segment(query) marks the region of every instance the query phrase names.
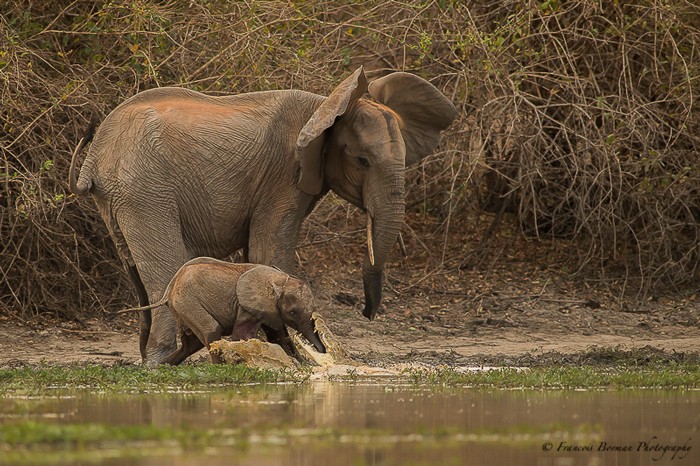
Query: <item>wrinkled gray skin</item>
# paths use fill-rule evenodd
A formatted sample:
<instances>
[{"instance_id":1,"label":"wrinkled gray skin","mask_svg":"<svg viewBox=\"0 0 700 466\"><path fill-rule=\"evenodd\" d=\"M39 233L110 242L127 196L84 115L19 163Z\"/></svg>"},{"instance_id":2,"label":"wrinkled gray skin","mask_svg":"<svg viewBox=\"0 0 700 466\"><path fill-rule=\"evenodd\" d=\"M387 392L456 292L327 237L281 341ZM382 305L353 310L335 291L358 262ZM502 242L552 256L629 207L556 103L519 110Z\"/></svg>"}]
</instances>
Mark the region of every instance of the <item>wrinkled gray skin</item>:
<instances>
[{"instance_id":1,"label":"wrinkled gray skin","mask_svg":"<svg viewBox=\"0 0 700 466\"><path fill-rule=\"evenodd\" d=\"M450 126L457 113L452 103L427 81L407 73L395 72L368 84L361 67L326 97L297 90L267 91L215 98L181 88L152 89L133 96L112 111L99 127L80 172L76 177L76 159L90 138L83 138L74 152L69 179L72 193L91 193L137 289L141 306L158 300L175 271L189 259L200 256L225 257L243 247L245 261L276 266L285 271L293 272L295 251L302 221L330 189L368 214L368 250L363 267L365 302L363 314L372 321L381 302L383 267L399 233L404 217L404 168L435 151L442 130ZM141 313L140 348L145 364L155 366L175 349L175 324L170 313L160 308Z\"/></svg>"},{"instance_id":2,"label":"wrinkled gray skin","mask_svg":"<svg viewBox=\"0 0 700 466\"><path fill-rule=\"evenodd\" d=\"M312 292L304 282L275 268L257 264L244 264L227 262L205 257L190 260L180 268L169 283L162 300L147 306L123 310L117 313L141 312L168 305L175 318L180 335L180 347L164 358L161 363L177 365L203 347L209 348L211 343L229 335L235 340L247 340L255 337L263 325L274 330L280 338L277 342L289 354L294 354L295 350L285 327L290 326L304 336L321 354L326 351L316 331L312 315L316 310ZM215 353L210 353L211 362L221 363L220 357Z\"/></svg>"}]
</instances>

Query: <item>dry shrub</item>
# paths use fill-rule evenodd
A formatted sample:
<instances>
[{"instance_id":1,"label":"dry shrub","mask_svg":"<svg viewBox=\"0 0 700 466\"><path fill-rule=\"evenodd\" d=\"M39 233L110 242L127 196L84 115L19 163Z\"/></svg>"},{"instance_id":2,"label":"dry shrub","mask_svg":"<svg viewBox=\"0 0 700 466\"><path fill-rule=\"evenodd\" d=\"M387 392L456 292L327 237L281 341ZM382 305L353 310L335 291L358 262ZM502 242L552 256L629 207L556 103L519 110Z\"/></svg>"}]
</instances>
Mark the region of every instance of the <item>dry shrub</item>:
<instances>
[{"instance_id":1,"label":"dry shrub","mask_svg":"<svg viewBox=\"0 0 700 466\"><path fill-rule=\"evenodd\" d=\"M469 60L480 64L486 77L475 89L477 111L477 148L488 168L483 179L489 193L484 205L497 212L511 211L516 214L523 232L529 236L570 238L578 265L594 264L609 272L621 265L623 276L635 279L639 291L647 291L657 285L684 284L697 278L700 242L700 117L697 100L700 89L700 6L686 1L601 2L583 0L568 2L501 2L474 19L476 36Z\"/></svg>"},{"instance_id":2,"label":"dry shrub","mask_svg":"<svg viewBox=\"0 0 700 466\"><path fill-rule=\"evenodd\" d=\"M297 88L325 94L361 63L372 78L397 69L415 72L434 82L465 112L446 137L440 152L409 172L407 209L413 218L434 218L439 225L430 240L442 245L441 266L448 243L462 239L451 234L475 208L477 199L496 212L515 211L526 235L566 235L575 239L582 264L594 258L620 260L648 278L691 279L697 263L698 165L696 158L698 119L694 101L698 88L698 8L688 2L653 0L643 2L545 1L370 1L366 2L252 1L93 2L81 0L68 3L37 0L26 4L6 3L0 21L0 79L2 83L0 198L0 305L7 312L29 316L47 312L75 318L133 301L131 289L91 199L70 196L66 181L71 152L92 117L104 118L119 102L143 89L174 84L214 94ZM330 199L312 222L321 223L325 215L347 215L347 209Z\"/></svg>"},{"instance_id":3,"label":"dry shrub","mask_svg":"<svg viewBox=\"0 0 700 466\"><path fill-rule=\"evenodd\" d=\"M71 152L93 116L103 119L119 102L141 90L173 84L215 94L293 88L326 93L359 64L364 64L377 75L388 69L400 69L414 56L412 24L426 11L423 6L388 2L367 2L355 5L330 2L245 1L241 2L142 1L98 3L80 0L65 4L42 0L26 4L4 3L0 20L0 71L3 83L0 133L2 146L0 246L0 302L4 311L28 317L48 312L75 319L103 309L119 307L134 297L106 231L89 196L78 199L69 194L66 181ZM401 33L392 38L387 24Z\"/></svg>"}]
</instances>

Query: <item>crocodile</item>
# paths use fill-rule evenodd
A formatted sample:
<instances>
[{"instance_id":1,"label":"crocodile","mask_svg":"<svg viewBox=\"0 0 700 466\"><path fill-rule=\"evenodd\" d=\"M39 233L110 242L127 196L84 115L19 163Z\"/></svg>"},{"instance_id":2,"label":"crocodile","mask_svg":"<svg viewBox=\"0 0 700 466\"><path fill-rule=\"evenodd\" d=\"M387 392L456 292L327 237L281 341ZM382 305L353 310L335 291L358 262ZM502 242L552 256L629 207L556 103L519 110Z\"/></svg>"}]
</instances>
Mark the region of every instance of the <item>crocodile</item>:
<instances>
[{"instance_id":1,"label":"crocodile","mask_svg":"<svg viewBox=\"0 0 700 466\"><path fill-rule=\"evenodd\" d=\"M220 340L212 343L210 350L218 353L222 361L231 364L243 363L249 366L268 369L299 368L299 362L288 356L280 346L254 338L253 339L236 341ZM326 353L319 353L312 344L300 334L292 329L289 329L291 341L302 363L312 366L319 366L323 368L340 365L349 366L354 366L358 364L351 359L348 353L328 327L323 319L317 312L312 313L317 333L326 348Z\"/></svg>"},{"instance_id":2,"label":"crocodile","mask_svg":"<svg viewBox=\"0 0 700 466\"><path fill-rule=\"evenodd\" d=\"M273 344L255 338L247 340L230 341L223 339L211 343L210 347L210 351L218 353L222 361L229 364L244 364L248 366L264 369L276 369L295 368L299 367L299 363L289 356L285 352L279 345Z\"/></svg>"},{"instance_id":3,"label":"crocodile","mask_svg":"<svg viewBox=\"0 0 700 466\"><path fill-rule=\"evenodd\" d=\"M329 328L320 314L313 312L312 316L317 334L326 348L326 353L319 353L302 335L295 331L291 331L290 335L292 342L302 361L310 365L315 366L327 367L338 365L347 365L354 366L359 364L350 358L349 354L341 344Z\"/></svg>"}]
</instances>

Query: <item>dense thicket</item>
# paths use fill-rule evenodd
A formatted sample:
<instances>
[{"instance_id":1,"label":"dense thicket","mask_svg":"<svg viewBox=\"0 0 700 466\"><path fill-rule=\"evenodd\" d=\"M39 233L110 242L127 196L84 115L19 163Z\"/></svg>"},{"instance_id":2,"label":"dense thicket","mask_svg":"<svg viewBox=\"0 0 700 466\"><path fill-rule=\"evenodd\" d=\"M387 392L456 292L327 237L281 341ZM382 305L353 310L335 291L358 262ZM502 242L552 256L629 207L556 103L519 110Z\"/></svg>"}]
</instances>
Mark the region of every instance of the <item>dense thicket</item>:
<instances>
[{"instance_id":1,"label":"dense thicket","mask_svg":"<svg viewBox=\"0 0 700 466\"><path fill-rule=\"evenodd\" d=\"M409 206L420 205L447 224L444 241L464 241L449 234L449 222L478 208L513 215L526 236L570 238L572 261L604 267L622 265L646 287L668 282L683 283L696 279L700 244L700 119L696 97L700 92L700 8L694 2L679 0L611 1L577 0L564 2L516 0L319 2L315 1L201 1L59 2L41 0L0 5L0 73L2 105L0 116L0 310L27 315L49 312L78 318L101 308L122 305L131 290L90 198L77 200L68 193L66 179L71 152L93 115L102 118L122 100L143 89L174 84L212 93L236 93L266 89L299 88L324 94L358 65L365 65L371 79L391 70L409 70L431 80L463 111L438 153L408 177L421 182L420 189L409 189Z\"/></svg>"}]
</instances>

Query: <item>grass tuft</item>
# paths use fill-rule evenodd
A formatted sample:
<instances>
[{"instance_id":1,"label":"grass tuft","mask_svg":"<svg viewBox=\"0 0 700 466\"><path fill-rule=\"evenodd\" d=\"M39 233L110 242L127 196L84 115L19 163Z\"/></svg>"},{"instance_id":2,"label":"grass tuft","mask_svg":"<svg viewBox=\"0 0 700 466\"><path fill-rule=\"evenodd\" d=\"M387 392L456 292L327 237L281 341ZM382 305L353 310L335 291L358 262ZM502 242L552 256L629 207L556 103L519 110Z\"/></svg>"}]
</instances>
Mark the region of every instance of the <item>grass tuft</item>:
<instances>
[{"instance_id":1,"label":"grass tuft","mask_svg":"<svg viewBox=\"0 0 700 466\"><path fill-rule=\"evenodd\" d=\"M116 365L112 366L88 365L54 366L29 366L18 368L0 368L0 392L32 392L50 389L62 389L85 388L114 392L171 391L203 389L207 387L257 383L272 383L286 381L301 381L302 377L289 371L263 370L240 365L185 364L177 367L165 366L149 369L139 366Z\"/></svg>"},{"instance_id":2,"label":"grass tuft","mask_svg":"<svg viewBox=\"0 0 700 466\"><path fill-rule=\"evenodd\" d=\"M611 366L607 367L591 366L572 367L568 366L555 366L524 368L502 368L469 372L465 372L450 368L441 368L426 370L410 370L405 373L413 383L436 385L464 385L472 387L483 387L507 389L521 388L526 389L643 389L647 388L662 389L700 389L700 364L677 364L677 365L636 367L632 366Z\"/></svg>"}]
</instances>

